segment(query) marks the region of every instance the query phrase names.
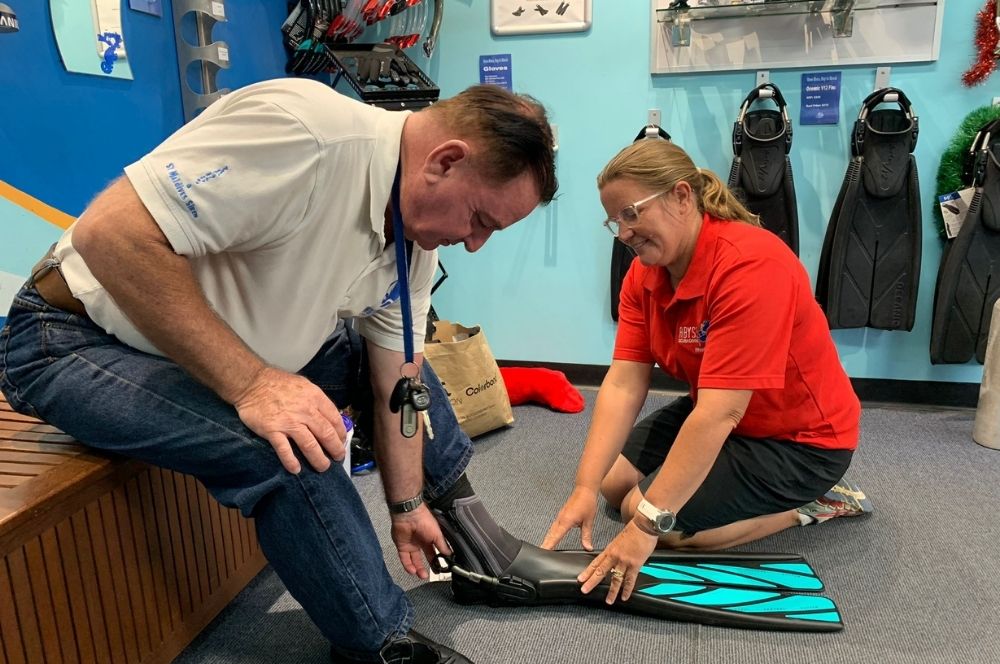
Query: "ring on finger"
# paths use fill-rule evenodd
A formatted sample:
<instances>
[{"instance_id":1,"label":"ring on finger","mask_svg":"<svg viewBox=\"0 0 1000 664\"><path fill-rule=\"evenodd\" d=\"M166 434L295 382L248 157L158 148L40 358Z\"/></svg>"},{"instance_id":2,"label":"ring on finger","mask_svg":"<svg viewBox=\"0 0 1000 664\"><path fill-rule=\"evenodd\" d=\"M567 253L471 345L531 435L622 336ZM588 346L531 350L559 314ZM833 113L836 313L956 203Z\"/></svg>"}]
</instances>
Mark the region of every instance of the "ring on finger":
<instances>
[{"instance_id":1,"label":"ring on finger","mask_svg":"<svg viewBox=\"0 0 1000 664\"><path fill-rule=\"evenodd\" d=\"M625 571L618 569L614 567L610 571L611 575L616 579L620 581L625 577Z\"/></svg>"}]
</instances>

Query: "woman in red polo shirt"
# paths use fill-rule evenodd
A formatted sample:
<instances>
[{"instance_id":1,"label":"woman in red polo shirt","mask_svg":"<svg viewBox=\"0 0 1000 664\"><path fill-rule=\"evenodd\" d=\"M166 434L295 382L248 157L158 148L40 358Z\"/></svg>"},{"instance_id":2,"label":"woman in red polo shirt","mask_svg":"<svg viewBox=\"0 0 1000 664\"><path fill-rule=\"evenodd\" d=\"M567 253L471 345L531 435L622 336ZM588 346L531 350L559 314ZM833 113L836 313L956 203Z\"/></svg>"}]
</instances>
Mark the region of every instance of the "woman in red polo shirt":
<instances>
[{"instance_id":1,"label":"woman in red polo shirt","mask_svg":"<svg viewBox=\"0 0 1000 664\"><path fill-rule=\"evenodd\" d=\"M583 545L589 549L599 493L622 512L626 527L579 577L587 593L610 574L609 600L630 595L637 572L657 545L701 550L726 548L765 537L786 528L868 510L863 494L841 481L858 443L860 404L842 367L824 315L813 296L807 273L794 253L742 206L715 174L697 168L682 149L667 141L641 140L620 152L597 177L602 203L609 216L604 225L638 254L622 284L618 330L612 364L601 387L573 490L541 545L552 549L571 528L581 527ZM646 398L654 363L690 386L690 393L635 424ZM644 477L659 471L643 495L638 486ZM839 495L822 498L834 486Z\"/></svg>"}]
</instances>

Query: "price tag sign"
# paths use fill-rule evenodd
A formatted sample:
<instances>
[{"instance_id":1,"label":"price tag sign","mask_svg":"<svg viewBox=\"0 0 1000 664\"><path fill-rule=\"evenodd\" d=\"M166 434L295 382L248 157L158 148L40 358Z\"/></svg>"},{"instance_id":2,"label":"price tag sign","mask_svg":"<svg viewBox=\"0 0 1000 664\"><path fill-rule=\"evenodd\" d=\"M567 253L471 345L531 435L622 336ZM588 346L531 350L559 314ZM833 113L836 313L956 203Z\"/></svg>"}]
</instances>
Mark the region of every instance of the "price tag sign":
<instances>
[{"instance_id":1,"label":"price tag sign","mask_svg":"<svg viewBox=\"0 0 1000 664\"><path fill-rule=\"evenodd\" d=\"M480 77L480 84L496 85L512 91L512 67L511 54L497 54L495 55L483 55L479 57Z\"/></svg>"},{"instance_id":2,"label":"price tag sign","mask_svg":"<svg viewBox=\"0 0 1000 664\"><path fill-rule=\"evenodd\" d=\"M816 74L802 74L800 114L800 125L810 125L838 124L841 87L841 72L827 72Z\"/></svg>"}]
</instances>

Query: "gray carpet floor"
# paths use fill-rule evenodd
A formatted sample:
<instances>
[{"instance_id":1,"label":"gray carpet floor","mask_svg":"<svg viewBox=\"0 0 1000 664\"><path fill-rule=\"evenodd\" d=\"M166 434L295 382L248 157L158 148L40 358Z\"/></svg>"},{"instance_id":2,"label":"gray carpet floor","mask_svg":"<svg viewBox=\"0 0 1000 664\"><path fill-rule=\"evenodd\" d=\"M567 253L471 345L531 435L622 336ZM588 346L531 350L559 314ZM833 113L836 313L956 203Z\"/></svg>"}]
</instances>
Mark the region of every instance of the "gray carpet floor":
<instances>
[{"instance_id":1,"label":"gray carpet floor","mask_svg":"<svg viewBox=\"0 0 1000 664\"><path fill-rule=\"evenodd\" d=\"M846 629L834 634L775 633L700 626L629 615L588 606L517 608L464 607L451 602L448 583L421 583L405 575L392 547L378 476L355 478L385 548L388 568L417 607L416 629L463 652L478 664L520 663L573 664L635 662L688 664L898 662L1000 662L1000 556L996 552L1000 525L996 510L1000 493L1000 452L977 446L971 439L974 411L920 409L888 406L866 406L862 419L862 442L848 475L868 493L876 509L871 515L785 531L742 550L802 553L814 565L843 614ZM478 438L469 477L493 514L515 535L538 544L570 489L596 393L586 389L587 411L578 415L559 414L537 406L517 406L513 427ZM218 664L234 662L327 663L328 644L267 567L176 661L181 664ZM594 545L604 546L620 528L610 510L599 513ZM646 410L663 405L670 396L651 395ZM564 549L580 545L571 535L563 543Z\"/></svg>"}]
</instances>

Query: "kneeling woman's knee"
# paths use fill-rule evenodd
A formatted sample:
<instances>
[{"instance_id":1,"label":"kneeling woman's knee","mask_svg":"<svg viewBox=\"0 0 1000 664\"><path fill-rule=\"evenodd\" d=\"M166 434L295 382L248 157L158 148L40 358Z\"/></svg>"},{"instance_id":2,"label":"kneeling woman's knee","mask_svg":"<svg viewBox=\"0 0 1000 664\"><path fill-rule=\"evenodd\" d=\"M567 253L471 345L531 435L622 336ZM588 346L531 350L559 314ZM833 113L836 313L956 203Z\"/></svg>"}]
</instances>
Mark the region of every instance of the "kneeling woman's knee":
<instances>
[{"instance_id":1,"label":"kneeling woman's knee","mask_svg":"<svg viewBox=\"0 0 1000 664\"><path fill-rule=\"evenodd\" d=\"M627 459L623 455L619 455L612 467L603 480L601 486L601 493L610 504L617 508L621 507L626 497L642 480L644 475Z\"/></svg>"}]
</instances>

